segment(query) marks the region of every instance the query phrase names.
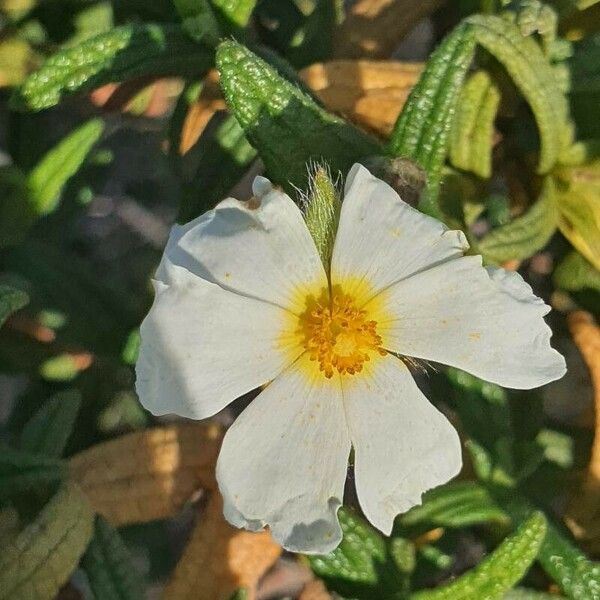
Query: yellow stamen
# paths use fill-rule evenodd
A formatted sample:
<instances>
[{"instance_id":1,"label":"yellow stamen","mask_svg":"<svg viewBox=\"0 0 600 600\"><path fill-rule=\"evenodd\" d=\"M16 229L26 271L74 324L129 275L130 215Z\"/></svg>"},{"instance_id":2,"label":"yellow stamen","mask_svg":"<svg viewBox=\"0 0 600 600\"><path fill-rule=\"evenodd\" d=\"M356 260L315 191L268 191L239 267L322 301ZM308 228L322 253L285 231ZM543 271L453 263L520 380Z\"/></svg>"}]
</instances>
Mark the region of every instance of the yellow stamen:
<instances>
[{"instance_id":1,"label":"yellow stamen","mask_svg":"<svg viewBox=\"0 0 600 600\"><path fill-rule=\"evenodd\" d=\"M318 362L320 371L329 379L336 371L341 374L355 374L361 371L365 362L369 361L372 355L385 355L385 351L381 348L382 339L377 333L377 322L369 318L367 311L358 307L351 296L334 289L331 295L324 292L318 300L312 298L308 301L306 311L300 315L299 326L304 347L308 353L310 360Z\"/></svg>"}]
</instances>

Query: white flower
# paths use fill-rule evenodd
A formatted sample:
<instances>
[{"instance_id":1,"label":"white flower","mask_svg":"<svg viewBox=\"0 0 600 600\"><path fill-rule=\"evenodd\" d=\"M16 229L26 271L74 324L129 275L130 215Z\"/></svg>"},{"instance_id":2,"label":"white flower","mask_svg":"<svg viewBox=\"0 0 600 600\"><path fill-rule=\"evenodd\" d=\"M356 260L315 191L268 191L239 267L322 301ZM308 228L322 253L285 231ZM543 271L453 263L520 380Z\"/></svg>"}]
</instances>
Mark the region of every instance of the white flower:
<instances>
[{"instance_id":1,"label":"white flower","mask_svg":"<svg viewBox=\"0 0 600 600\"><path fill-rule=\"evenodd\" d=\"M273 535L287 550L324 553L338 545L342 534L335 514L342 503L349 453L353 447L356 489L364 514L380 530L389 535L395 516L421 502L421 493L454 477L461 469L461 449L457 433L444 416L423 396L400 355L454 366L502 386L527 389L555 380L565 373L564 359L549 344L551 331L542 318L549 310L518 274L482 267L481 257L462 256L467 247L464 235L411 208L387 185L356 164L348 175L329 275L325 271L300 211L291 199L260 176L254 182L255 201L244 203L229 198L188 225L174 227L156 275L154 303L141 328L142 343L137 368L137 389L143 405L156 414L174 413L197 420L212 416L247 391L268 384L228 430L218 460L217 477L225 503L225 515L232 524L252 530L269 525Z\"/></svg>"}]
</instances>

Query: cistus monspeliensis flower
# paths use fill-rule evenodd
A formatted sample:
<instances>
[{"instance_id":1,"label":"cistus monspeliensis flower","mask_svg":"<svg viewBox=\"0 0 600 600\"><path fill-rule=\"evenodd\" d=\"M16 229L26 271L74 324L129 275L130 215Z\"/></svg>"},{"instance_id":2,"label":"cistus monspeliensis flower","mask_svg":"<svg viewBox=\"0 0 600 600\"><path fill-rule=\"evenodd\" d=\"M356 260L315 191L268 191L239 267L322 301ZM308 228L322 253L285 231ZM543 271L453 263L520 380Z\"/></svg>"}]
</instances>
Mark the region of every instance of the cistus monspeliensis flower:
<instances>
[{"instance_id":1,"label":"cistus monspeliensis flower","mask_svg":"<svg viewBox=\"0 0 600 600\"><path fill-rule=\"evenodd\" d=\"M349 456L353 448L356 491L364 514L381 531L389 535L395 516L420 503L423 492L454 477L461 469L461 446L455 429L419 390L408 367L408 357L453 366L500 385L525 390L558 379L566 372L563 357L550 347L551 331L542 318L549 310L518 274L483 266L480 256L462 256L468 246L463 234L410 207L386 184L357 163L349 172L328 273L325 268L299 209L289 197L260 176L254 180L254 198L248 203L228 199L187 225L174 227L155 277L155 301L141 328L141 346L137 369L137 390L143 405L155 414L173 413L195 419L209 418L240 396L260 386L265 386L226 433L217 465L217 477L229 522L251 530L269 526L275 539L292 552L326 553L342 540L336 513L342 502Z\"/></svg>"}]
</instances>

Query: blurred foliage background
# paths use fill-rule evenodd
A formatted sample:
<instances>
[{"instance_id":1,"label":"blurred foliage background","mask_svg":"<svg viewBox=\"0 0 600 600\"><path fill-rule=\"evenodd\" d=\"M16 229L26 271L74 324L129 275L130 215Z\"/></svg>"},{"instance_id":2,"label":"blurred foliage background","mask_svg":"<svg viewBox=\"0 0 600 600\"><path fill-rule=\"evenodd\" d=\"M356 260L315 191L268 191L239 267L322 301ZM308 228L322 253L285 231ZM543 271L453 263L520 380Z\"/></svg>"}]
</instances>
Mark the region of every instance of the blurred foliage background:
<instances>
[{"instance_id":1,"label":"blurred foliage background","mask_svg":"<svg viewBox=\"0 0 600 600\"><path fill-rule=\"evenodd\" d=\"M170 600L249 598L471 600L600 599L600 431L600 116L600 5L593 0L355 0L0 0L0 542L0 600L164 598ZM346 537L337 551L319 558L283 554L267 533L252 534L231 529L223 520L213 470L224 428L252 397L243 398L209 424L154 419L140 406L133 388L139 325L152 300L150 281L173 221L190 221L228 194L248 199L253 175L263 171L297 198L307 183L307 163L325 163L342 174L358 159L398 189L405 200L466 233L473 250L488 263L519 271L554 309L550 317L555 346L566 355L569 372L563 381L533 392L512 392L452 369L430 373L421 383L458 428L465 446L465 469L458 480L426 494L423 505L398 518L392 537L385 538L363 521L350 484L340 517Z\"/></svg>"}]
</instances>

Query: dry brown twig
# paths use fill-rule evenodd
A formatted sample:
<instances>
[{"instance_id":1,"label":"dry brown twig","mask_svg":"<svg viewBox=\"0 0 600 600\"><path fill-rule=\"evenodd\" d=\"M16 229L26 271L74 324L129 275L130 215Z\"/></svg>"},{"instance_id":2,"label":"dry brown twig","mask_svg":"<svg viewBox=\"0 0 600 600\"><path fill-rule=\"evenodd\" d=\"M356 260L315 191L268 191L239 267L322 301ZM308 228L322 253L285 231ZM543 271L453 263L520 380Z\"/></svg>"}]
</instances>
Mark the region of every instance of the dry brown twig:
<instances>
[{"instance_id":1,"label":"dry brown twig","mask_svg":"<svg viewBox=\"0 0 600 600\"><path fill-rule=\"evenodd\" d=\"M567 513L566 522L576 537L590 546L596 549L600 548L600 329L591 314L584 311L575 311L568 315L568 325L574 340L584 359L590 372L594 393L595 415L595 435L589 464L579 493L575 496Z\"/></svg>"}]
</instances>

